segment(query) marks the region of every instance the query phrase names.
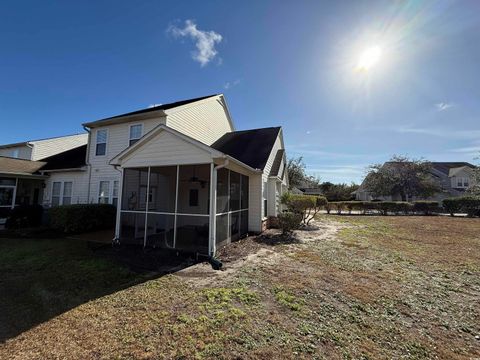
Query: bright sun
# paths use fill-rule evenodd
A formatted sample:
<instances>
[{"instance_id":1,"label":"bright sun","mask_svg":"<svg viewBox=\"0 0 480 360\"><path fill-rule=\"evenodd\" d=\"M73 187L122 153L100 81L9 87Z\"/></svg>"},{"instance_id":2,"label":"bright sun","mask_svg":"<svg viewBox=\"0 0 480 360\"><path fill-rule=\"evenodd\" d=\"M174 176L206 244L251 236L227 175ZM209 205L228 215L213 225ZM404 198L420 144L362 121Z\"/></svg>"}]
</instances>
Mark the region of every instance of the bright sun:
<instances>
[{"instance_id":1,"label":"bright sun","mask_svg":"<svg viewBox=\"0 0 480 360\"><path fill-rule=\"evenodd\" d=\"M382 55L382 49L378 46L373 46L364 50L362 54L360 55L359 60L357 65L357 69L361 71L368 71L372 69L379 61Z\"/></svg>"}]
</instances>

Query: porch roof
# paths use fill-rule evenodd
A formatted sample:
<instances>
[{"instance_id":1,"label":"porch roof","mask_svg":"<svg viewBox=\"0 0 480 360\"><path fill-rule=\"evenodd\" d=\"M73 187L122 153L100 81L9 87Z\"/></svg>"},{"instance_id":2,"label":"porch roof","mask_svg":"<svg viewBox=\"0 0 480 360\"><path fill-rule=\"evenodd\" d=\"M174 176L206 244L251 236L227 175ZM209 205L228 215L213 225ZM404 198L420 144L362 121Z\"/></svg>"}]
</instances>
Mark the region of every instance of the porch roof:
<instances>
[{"instance_id":1,"label":"porch roof","mask_svg":"<svg viewBox=\"0 0 480 360\"><path fill-rule=\"evenodd\" d=\"M136 155L147 158L154 154L155 160L165 157L166 165L196 163L205 162L213 162L217 159L228 159L250 172L261 172L261 170L254 168L231 156L201 142L177 131L165 125L161 124L148 133L137 142L120 153L111 160L110 164L114 166L120 166L126 163ZM167 133L170 137L169 144L164 141L156 142L156 139L163 133ZM188 147L188 151L179 147L180 142ZM148 166L148 159L144 159L143 166ZM171 150L171 154L167 154L167 150ZM139 166L137 161L135 166ZM208 158L208 161L204 160ZM171 147L171 149L166 148Z\"/></svg>"},{"instance_id":2,"label":"porch roof","mask_svg":"<svg viewBox=\"0 0 480 360\"><path fill-rule=\"evenodd\" d=\"M0 175L9 176L14 176L36 178L42 178L44 177L38 174L38 170L47 163L40 161L34 161L22 159L0 156Z\"/></svg>"}]
</instances>

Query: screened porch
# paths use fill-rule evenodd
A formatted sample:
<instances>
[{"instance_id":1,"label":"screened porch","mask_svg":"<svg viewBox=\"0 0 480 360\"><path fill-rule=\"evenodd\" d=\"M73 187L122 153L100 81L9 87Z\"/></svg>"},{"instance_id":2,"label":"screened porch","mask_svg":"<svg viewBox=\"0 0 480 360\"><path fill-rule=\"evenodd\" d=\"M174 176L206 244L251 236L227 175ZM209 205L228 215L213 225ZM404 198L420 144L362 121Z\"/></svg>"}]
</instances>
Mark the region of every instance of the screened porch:
<instances>
[{"instance_id":1,"label":"screened porch","mask_svg":"<svg viewBox=\"0 0 480 360\"><path fill-rule=\"evenodd\" d=\"M213 163L203 164L127 168L123 169L121 206L119 212L118 239L122 244L136 244L141 246L171 249L208 255L211 251L213 241L218 246L238 239L248 233L248 213L249 177L225 168L215 170Z\"/></svg>"}]
</instances>

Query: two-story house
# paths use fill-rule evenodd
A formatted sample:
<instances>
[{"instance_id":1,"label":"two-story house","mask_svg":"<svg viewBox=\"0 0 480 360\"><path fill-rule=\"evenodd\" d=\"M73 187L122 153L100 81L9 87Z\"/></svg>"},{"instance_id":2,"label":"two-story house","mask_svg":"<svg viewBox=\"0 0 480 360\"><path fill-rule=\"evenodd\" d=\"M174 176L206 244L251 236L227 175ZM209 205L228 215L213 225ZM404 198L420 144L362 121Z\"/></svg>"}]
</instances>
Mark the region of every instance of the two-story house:
<instances>
[{"instance_id":1,"label":"two-story house","mask_svg":"<svg viewBox=\"0 0 480 360\"><path fill-rule=\"evenodd\" d=\"M83 124L88 134L88 144L44 159L47 164L39 171L45 176L44 204L52 206L75 203L109 203L117 206L117 222L115 238L119 242L194 251L206 254L213 254L217 245L237 239L249 232L260 232L265 228L267 217L277 215L280 210L280 197L288 185L282 128L278 127L236 131L223 94L166 104Z\"/></svg>"},{"instance_id":2,"label":"two-story house","mask_svg":"<svg viewBox=\"0 0 480 360\"><path fill-rule=\"evenodd\" d=\"M432 179L438 186L440 191L430 198L428 199L424 199L418 198L408 199L409 201L420 200L424 200L441 201L446 198L458 197L465 195L465 191L473 184L473 170L475 166L466 162L431 162L430 175ZM367 201L373 200L375 198L366 190L364 182L362 183L358 190L355 192L356 200ZM401 194L396 194L398 195L376 197L375 200L392 201L401 201L402 199ZM383 165L395 166L395 163L388 162Z\"/></svg>"}]
</instances>

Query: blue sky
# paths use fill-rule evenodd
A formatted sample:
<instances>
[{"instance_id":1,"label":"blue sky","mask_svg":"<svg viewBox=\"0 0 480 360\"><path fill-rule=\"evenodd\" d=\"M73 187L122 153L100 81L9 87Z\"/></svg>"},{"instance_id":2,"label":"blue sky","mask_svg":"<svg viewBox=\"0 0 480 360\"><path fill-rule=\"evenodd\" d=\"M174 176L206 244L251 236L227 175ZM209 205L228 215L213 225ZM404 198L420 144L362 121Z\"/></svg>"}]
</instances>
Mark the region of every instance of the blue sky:
<instances>
[{"instance_id":1,"label":"blue sky","mask_svg":"<svg viewBox=\"0 0 480 360\"><path fill-rule=\"evenodd\" d=\"M249 1L236 2L218 1L47 1L20 1L0 4L0 119L2 126L0 143L5 143L81 132L81 123L161 103L221 92L225 94L238 129L283 125L288 155L303 155L309 171L326 181L341 182L360 181L368 164L386 161L392 154L404 154L436 161L472 161L480 148L480 1ZM358 69L358 58L370 46L380 46L382 53L378 63L366 72Z\"/></svg>"}]
</instances>

